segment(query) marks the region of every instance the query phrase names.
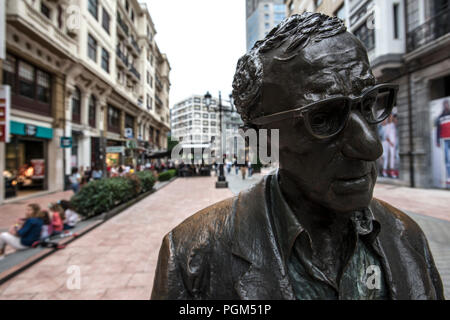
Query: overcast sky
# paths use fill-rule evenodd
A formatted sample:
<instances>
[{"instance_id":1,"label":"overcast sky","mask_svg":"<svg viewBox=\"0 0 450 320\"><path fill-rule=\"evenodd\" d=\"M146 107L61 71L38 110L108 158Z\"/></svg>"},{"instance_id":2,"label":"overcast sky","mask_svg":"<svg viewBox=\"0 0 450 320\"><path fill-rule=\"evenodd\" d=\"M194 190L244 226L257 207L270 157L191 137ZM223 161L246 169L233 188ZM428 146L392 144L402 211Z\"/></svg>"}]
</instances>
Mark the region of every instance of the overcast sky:
<instances>
[{"instance_id":1,"label":"overcast sky","mask_svg":"<svg viewBox=\"0 0 450 320\"><path fill-rule=\"evenodd\" d=\"M193 94L205 94L208 90L214 97L218 97L218 91L222 90L222 97L227 99L231 91L233 77L237 61L245 52L245 0L147 0L148 7L157 32L155 39L162 53L166 53L172 69L170 75L171 86L170 95L170 107Z\"/></svg>"}]
</instances>

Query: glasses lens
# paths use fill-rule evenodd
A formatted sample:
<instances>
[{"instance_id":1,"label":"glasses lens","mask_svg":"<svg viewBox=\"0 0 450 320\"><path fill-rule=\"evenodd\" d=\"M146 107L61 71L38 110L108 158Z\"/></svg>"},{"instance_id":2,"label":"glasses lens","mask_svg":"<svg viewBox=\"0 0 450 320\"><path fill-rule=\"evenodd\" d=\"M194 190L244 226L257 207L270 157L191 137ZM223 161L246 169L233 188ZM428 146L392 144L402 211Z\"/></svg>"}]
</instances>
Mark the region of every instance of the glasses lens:
<instances>
[{"instance_id":1,"label":"glasses lens","mask_svg":"<svg viewBox=\"0 0 450 320\"><path fill-rule=\"evenodd\" d=\"M349 111L349 104L347 99L343 98L317 104L310 110L306 114L305 118L313 135L320 138L328 138L338 133L344 126L348 117Z\"/></svg>"},{"instance_id":2,"label":"glasses lens","mask_svg":"<svg viewBox=\"0 0 450 320\"><path fill-rule=\"evenodd\" d=\"M395 91L391 88L380 88L379 90L375 90L367 94L362 101L362 112L368 122L373 124L381 122L387 118L391 112L395 98Z\"/></svg>"}]
</instances>

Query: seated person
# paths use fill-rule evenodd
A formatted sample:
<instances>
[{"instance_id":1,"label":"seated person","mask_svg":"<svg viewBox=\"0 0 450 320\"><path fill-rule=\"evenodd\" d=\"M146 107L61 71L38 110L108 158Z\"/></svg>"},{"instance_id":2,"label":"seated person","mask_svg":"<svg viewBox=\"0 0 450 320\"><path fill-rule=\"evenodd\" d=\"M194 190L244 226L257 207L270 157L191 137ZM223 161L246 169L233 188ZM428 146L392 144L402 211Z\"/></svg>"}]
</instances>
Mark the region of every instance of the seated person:
<instances>
[{"instance_id":1,"label":"seated person","mask_svg":"<svg viewBox=\"0 0 450 320\"><path fill-rule=\"evenodd\" d=\"M32 207L28 206L26 213L26 219L22 227L16 230L16 229L9 230L13 232L3 232L0 236L0 259L3 259L6 247L8 245L17 250L22 250L30 247L35 242L40 240L41 232L43 223L42 219L38 218Z\"/></svg>"},{"instance_id":2,"label":"seated person","mask_svg":"<svg viewBox=\"0 0 450 320\"><path fill-rule=\"evenodd\" d=\"M73 207L70 202L70 201L65 200L61 200L59 203L64 211L65 217L64 223L63 226L63 230L73 229L79 220L79 216L75 211Z\"/></svg>"},{"instance_id":3,"label":"seated person","mask_svg":"<svg viewBox=\"0 0 450 320\"><path fill-rule=\"evenodd\" d=\"M49 207L50 211L50 217L52 225L53 231L52 235L56 235L60 234L63 230L63 222L65 218L64 210L63 209L60 205L56 203L52 203Z\"/></svg>"}]
</instances>

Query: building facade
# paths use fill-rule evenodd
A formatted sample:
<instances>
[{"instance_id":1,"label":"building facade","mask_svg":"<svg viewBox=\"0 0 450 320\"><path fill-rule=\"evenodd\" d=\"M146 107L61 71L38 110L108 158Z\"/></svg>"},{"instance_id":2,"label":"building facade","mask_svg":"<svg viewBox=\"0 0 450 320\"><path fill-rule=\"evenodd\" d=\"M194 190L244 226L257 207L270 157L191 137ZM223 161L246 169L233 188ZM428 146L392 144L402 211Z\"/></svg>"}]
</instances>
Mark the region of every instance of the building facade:
<instances>
[{"instance_id":1,"label":"building facade","mask_svg":"<svg viewBox=\"0 0 450 320\"><path fill-rule=\"evenodd\" d=\"M301 13L306 10L311 11L318 11L343 17L350 32L354 33L367 48L374 75L379 83L390 82L399 84L397 103L390 118L379 126L379 133L383 144L384 154L379 160L380 175L384 181L410 186L429 188L450 188L450 21L450 0L345 0L340 8L330 7L331 11L319 11L327 3L336 6L335 1L306 1L286 0L288 13Z\"/></svg>"},{"instance_id":2,"label":"building facade","mask_svg":"<svg viewBox=\"0 0 450 320\"><path fill-rule=\"evenodd\" d=\"M188 158L191 149L193 155L196 152L202 153L204 149L210 148L213 157L220 155L220 116L218 110L219 99L215 98L211 98L211 105L209 109L205 104L204 97L199 95L193 95L174 105L171 111L171 135L173 139L179 142L184 150L189 150L184 154ZM222 100L222 107L224 111L222 114L223 146L223 150L225 150L225 136L235 135L239 128L243 123L240 116L235 109L231 106L231 102L227 100ZM233 151L227 152L229 157ZM197 158L194 160L202 160Z\"/></svg>"},{"instance_id":3,"label":"building facade","mask_svg":"<svg viewBox=\"0 0 450 320\"><path fill-rule=\"evenodd\" d=\"M345 0L286 0L284 2L286 6L286 12L287 16L291 16L293 14L300 14L306 11L311 12L318 12L326 14L332 16L336 16L344 20L346 12L345 9Z\"/></svg>"},{"instance_id":4,"label":"building facade","mask_svg":"<svg viewBox=\"0 0 450 320\"><path fill-rule=\"evenodd\" d=\"M286 17L286 10L282 0L246 0L246 30L247 52L252 48L256 41L263 39L271 29L280 23Z\"/></svg>"},{"instance_id":5,"label":"building facade","mask_svg":"<svg viewBox=\"0 0 450 320\"><path fill-rule=\"evenodd\" d=\"M169 75L170 66L166 56L161 53L154 39L155 29L147 7L135 0L63 0L59 1L37 0L6 0L7 29L6 34L7 55L2 67L3 83L11 86L11 142L4 147L5 170L18 181L17 197L36 191L54 191L63 190L73 167L84 170L96 167L104 170L105 176L107 167L118 164L138 165L144 161L147 154L156 150L167 148L167 135L170 130L168 93L170 89ZM71 138L72 144L63 149L60 145L61 136Z\"/></svg>"}]
</instances>

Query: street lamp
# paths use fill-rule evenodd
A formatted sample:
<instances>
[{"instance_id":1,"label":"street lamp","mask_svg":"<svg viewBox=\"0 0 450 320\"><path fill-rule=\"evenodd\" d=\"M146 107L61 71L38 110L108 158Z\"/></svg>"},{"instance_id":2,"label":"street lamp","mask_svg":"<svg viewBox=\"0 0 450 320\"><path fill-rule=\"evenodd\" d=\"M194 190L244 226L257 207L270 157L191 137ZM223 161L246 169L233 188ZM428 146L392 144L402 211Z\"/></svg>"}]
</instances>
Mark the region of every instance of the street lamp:
<instances>
[{"instance_id":1,"label":"street lamp","mask_svg":"<svg viewBox=\"0 0 450 320\"><path fill-rule=\"evenodd\" d=\"M221 93L219 90L219 97L218 108L213 109L211 110L215 112L219 112L219 119L220 127L219 125L220 147L220 155L222 156L222 160L219 166L219 175L218 179L216 183L216 188L228 188L228 183L226 180L224 173L224 160L225 158L223 154L222 147L222 113L225 112L233 113L233 105L231 101L231 96L230 94L231 110L227 110L223 109L222 101L221 97ZM212 96L208 91L204 96L204 102L208 109L208 111L211 111L210 107L212 103Z\"/></svg>"}]
</instances>

